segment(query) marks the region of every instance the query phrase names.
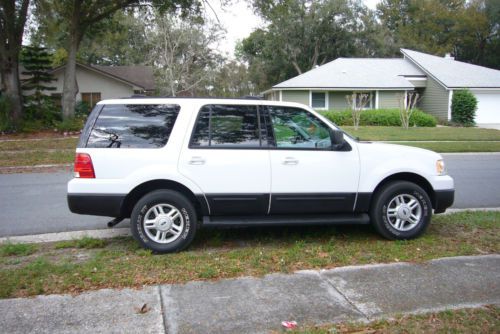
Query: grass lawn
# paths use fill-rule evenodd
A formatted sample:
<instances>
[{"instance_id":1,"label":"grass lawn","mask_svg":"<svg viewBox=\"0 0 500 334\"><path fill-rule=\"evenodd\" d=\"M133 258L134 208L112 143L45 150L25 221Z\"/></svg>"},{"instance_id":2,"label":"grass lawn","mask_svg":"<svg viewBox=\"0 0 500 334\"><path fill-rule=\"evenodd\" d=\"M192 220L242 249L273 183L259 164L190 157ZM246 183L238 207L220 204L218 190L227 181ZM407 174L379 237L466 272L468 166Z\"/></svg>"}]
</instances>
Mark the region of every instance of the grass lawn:
<instances>
[{"instance_id":1,"label":"grass lawn","mask_svg":"<svg viewBox=\"0 0 500 334\"><path fill-rule=\"evenodd\" d=\"M395 144L413 146L431 150L437 152L444 153L457 152L455 153L464 152L500 152L500 141L496 142L402 142L392 143Z\"/></svg>"},{"instance_id":2,"label":"grass lawn","mask_svg":"<svg viewBox=\"0 0 500 334\"><path fill-rule=\"evenodd\" d=\"M294 330L290 333L300 334L348 334L376 334L403 333L425 334L426 333L472 333L476 334L497 333L500 326L500 308L493 306L488 306L482 308L453 310L417 315L413 315L399 316L391 320L380 320L369 323L344 323L333 325L327 325Z\"/></svg>"},{"instance_id":3,"label":"grass lawn","mask_svg":"<svg viewBox=\"0 0 500 334\"><path fill-rule=\"evenodd\" d=\"M447 127L423 128L424 127L404 129L400 127L370 126L364 126L355 131L353 127L341 127L350 134L363 140L380 141L500 141L500 131L493 129L471 128Z\"/></svg>"},{"instance_id":4,"label":"grass lawn","mask_svg":"<svg viewBox=\"0 0 500 334\"><path fill-rule=\"evenodd\" d=\"M73 162L75 154L73 149L71 150L63 150L49 151L45 150L35 151L20 151L13 153L0 151L0 167L29 166L33 165L48 164L64 164Z\"/></svg>"},{"instance_id":5,"label":"grass lawn","mask_svg":"<svg viewBox=\"0 0 500 334\"><path fill-rule=\"evenodd\" d=\"M500 252L500 212L464 212L455 214L435 216L427 232L419 239L408 241L387 241L378 236L370 226L329 227L321 226L280 228L202 229L186 252L164 255L155 255L141 248L130 238L119 238L107 240L87 239L29 246L4 244L0 248L0 298L17 297L41 294L73 292L103 288L135 287L147 284L170 283L226 278L249 275L258 276L275 272L287 273L302 269L330 268L347 265L404 261L423 261L440 257L494 253Z\"/></svg>"},{"instance_id":6,"label":"grass lawn","mask_svg":"<svg viewBox=\"0 0 500 334\"><path fill-rule=\"evenodd\" d=\"M55 140L53 139L29 140L0 141L0 167L30 166L44 164L63 164L72 163L75 155L75 150L78 140L77 138L63 138Z\"/></svg>"}]
</instances>

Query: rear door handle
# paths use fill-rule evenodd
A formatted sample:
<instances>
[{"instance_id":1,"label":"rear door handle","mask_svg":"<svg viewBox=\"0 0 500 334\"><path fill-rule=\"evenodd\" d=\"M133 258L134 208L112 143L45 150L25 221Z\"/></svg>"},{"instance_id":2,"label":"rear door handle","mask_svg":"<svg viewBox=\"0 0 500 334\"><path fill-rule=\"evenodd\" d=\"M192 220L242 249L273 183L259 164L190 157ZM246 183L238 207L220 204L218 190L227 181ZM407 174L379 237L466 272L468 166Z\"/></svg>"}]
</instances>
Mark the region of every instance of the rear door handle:
<instances>
[{"instance_id":1,"label":"rear door handle","mask_svg":"<svg viewBox=\"0 0 500 334\"><path fill-rule=\"evenodd\" d=\"M282 164L285 165L297 165L299 162L299 160L295 158L291 157L287 157L283 160Z\"/></svg>"},{"instance_id":2,"label":"rear door handle","mask_svg":"<svg viewBox=\"0 0 500 334\"><path fill-rule=\"evenodd\" d=\"M204 165L206 161L202 157L196 156L191 158L188 163L191 165Z\"/></svg>"}]
</instances>

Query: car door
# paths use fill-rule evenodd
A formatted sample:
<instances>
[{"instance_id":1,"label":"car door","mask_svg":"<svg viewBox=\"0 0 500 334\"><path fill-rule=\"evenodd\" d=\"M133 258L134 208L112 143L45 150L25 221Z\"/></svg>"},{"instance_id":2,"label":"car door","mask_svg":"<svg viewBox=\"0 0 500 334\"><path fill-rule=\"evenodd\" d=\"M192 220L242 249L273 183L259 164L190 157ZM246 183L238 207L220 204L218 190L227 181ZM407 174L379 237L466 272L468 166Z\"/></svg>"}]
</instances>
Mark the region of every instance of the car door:
<instances>
[{"instance_id":1,"label":"car door","mask_svg":"<svg viewBox=\"0 0 500 334\"><path fill-rule=\"evenodd\" d=\"M353 212L358 187L360 166L357 148L347 143L341 150L332 150L330 135L331 127L307 110L294 107L268 106L261 111L269 123L274 139L274 148L270 150L271 170L271 176L272 180L270 214Z\"/></svg>"},{"instance_id":2,"label":"car door","mask_svg":"<svg viewBox=\"0 0 500 334\"><path fill-rule=\"evenodd\" d=\"M269 153L265 136L261 133L259 112L255 105L220 104L208 104L201 107L193 127L193 132L188 144L182 150L179 162L180 172L198 185L203 192L209 204L211 215L258 215L267 214L269 205L270 191L270 166Z\"/></svg>"}]
</instances>

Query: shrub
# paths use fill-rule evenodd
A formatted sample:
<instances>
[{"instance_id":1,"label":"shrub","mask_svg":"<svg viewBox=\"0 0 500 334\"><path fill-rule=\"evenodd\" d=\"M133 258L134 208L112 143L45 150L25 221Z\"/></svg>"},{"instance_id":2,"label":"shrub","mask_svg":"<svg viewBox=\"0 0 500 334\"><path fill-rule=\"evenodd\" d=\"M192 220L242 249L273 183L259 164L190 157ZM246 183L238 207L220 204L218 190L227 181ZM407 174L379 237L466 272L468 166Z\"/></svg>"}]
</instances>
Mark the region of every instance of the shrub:
<instances>
[{"instance_id":1,"label":"shrub","mask_svg":"<svg viewBox=\"0 0 500 334\"><path fill-rule=\"evenodd\" d=\"M4 95L0 95L0 132L9 131L13 129L13 125L9 116L11 105L10 99L6 96Z\"/></svg>"},{"instance_id":2,"label":"shrub","mask_svg":"<svg viewBox=\"0 0 500 334\"><path fill-rule=\"evenodd\" d=\"M475 116L475 112L477 108L477 100L475 96L468 90L458 90L453 92L452 103L451 107L452 121L460 124L466 126L472 126L475 124L474 120Z\"/></svg>"},{"instance_id":3,"label":"shrub","mask_svg":"<svg viewBox=\"0 0 500 334\"><path fill-rule=\"evenodd\" d=\"M365 126L401 126L401 121L399 113L399 109L376 109L374 110L366 110L361 113L360 125ZM415 110L411 116L409 126L426 127L436 127L437 121L434 117L419 110ZM353 126L351 112L348 110L344 111L330 111L322 112L323 115L336 124L340 126Z\"/></svg>"},{"instance_id":4,"label":"shrub","mask_svg":"<svg viewBox=\"0 0 500 334\"><path fill-rule=\"evenodd\" d=\"M80 131L84 126L85 122L85 118L78 117L74 117L61 121L55 122L54 125L55 129L56 129L61 132L72 131Z\"/></svg>"}]
</instances>

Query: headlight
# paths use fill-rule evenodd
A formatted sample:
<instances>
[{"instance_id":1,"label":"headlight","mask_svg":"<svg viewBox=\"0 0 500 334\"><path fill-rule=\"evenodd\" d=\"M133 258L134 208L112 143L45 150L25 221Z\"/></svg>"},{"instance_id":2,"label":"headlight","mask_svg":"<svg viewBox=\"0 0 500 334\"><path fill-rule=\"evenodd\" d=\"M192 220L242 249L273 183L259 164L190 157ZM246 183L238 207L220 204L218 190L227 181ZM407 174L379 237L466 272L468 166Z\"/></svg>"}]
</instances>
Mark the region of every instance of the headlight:
<instances>
[{"instance_id":1,"label":"headlight","mask_svg":"<svg viewBox=\"0 0 500 334\"><path fill-rule=\"evenodd\" d=\"M446 173L445 165L444 160L441 159L436 161L436 171L438 175L445 175Z\"/></svg>"}]
</instances>

